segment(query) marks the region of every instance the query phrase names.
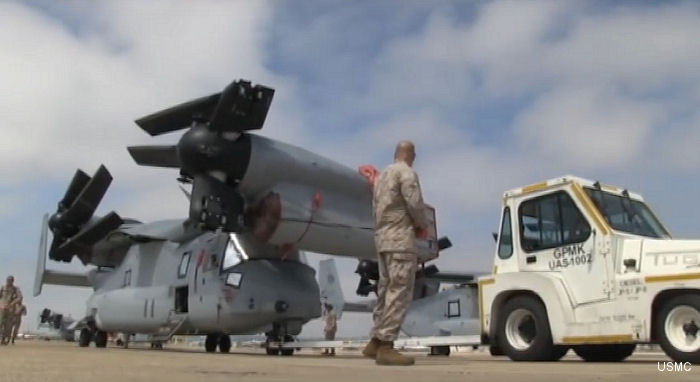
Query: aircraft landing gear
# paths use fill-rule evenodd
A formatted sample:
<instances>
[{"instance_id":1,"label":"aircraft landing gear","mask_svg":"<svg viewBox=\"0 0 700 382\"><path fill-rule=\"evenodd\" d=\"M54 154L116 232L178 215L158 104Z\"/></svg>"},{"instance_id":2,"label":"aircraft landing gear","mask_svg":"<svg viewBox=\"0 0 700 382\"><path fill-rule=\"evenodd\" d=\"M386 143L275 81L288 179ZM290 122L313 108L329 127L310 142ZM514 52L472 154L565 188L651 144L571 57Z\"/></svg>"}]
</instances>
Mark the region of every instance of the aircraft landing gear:
<instances>
[{"instance_id":1,"label":"aircraft landing gear","mask_svg":"<svg viewBox=\"0 0 700 382\"><path fill-rule=\"evenodd\" d=\"M227 353L230 351L231 347L231 340L229 335L224 334L220 335L218 346L219 344L219 351L222 353Z\"/></svg>"},{"instance_id":2,"label":"aircraft landing gear","mask_svg":"<svg viewBox=\"0 0 700 382\"><path fill-rule=\"evenodd\" d=\"M266 350L266 354L269 355L279 355L281 349L277 348L279 347L274 347L270 346L271 341L272 342L277 342L279 341L279 337L271 335L266 336L266 346L265 344Z\"/></svg>"},{"instance_id":3,"label":"aircraft landing gear","mask_svg":"<svg viewBox=\"0 0 700 382\"><path fill-rule=\"evenodd\" d=\"M205 351L209 353L217 352L216 351L218 345L220 353L228 353L231 348L231 343L230 336L226 334L218 333L214 333L212 334L207 334L205 341Z\"/></svg>"},{"instance_id":4,"label":"aircraft landing gear","mask_svg":"<svg viewBox=\"0 0 700 382\"><path fill-rule=\"evenodd\" d=\"M93 326L81 329L79 334L78 345L81 347L89 347L90 343L94 341L95 347L100 348L105 348L107 344L108 338L107 332L100 330Z\"/></svg>"},{"instance_id":5,"label":"aircraft landing gear","mask_svg":"<svg viewBox=\"0 0 700 382\"><path fill-rule=\"evenodd\" d=\"M212 353L216 351L216 349L218 341L218 334L208 334L206 335L205 344L205 351L209 353Z\"/></svg>"},{"instance_id":6,"label":"aircraft landing gear","mask_svg":"<svg viewBox=\"0 0 700 382\"><path fill-rule=\"evenodd\" d=\"M294 353L294 348L283 348L281 349L280 350L280 354L283 356L292 356ZM285 342L289 342L294 341L294 339L291 335L287 335L283 337Z\"/></svg>"},{"instance_id":7,"label":"aircraft landing gear","mask_svg":"<svg viewBox=\"0 0 700 382\"><path fill-rule=\"evenodd\" d=\"M79 335L79 339L78 343L80 347L87 347L89 346L92 339L92 335L91 331L87 328L82 328Z\"/></svg>"},{"instance_id":8,"label":"aircraft landing gear","mask_svg":"<svg viewBox=\"0 0 700 382\"><path fill-rule=\"evenodd\" d=\"M283 338L284 342L294 341L294 337L290 335L286 335L282 337L273 335L268 335L266 339L266 355L275 355L290 356L294 354L294 348L281 348L269 346L271 342L280 342Z\"/></svg>"},{"instance_id":9,"label":"aircraft landing gear","mask_svg":"<svg viewBox=\"0 0 700 382\"><path fill-rule=\"evenodd\" d=\"M430 353L428 353L432 356L449 356L450 354L450 347L448 346L432 346L430 349Z\"/></svg>"},{"instance_id":10,"label":"aircraft landing gear","mask_svg":"<svg viewBox=\"0 0 700 382\"><path fill-rule=\"evenodd\" d=\"M152 348L150 349L161 350L163 349L163 343L159 341L155 341L157 342L152 342L150 347Z\"/></svg>"},{"instance_id":11,"label":"aircraft landing gear","mask_svg":"<svg viewBox=\"0 0 700 382\"><path fill-rule=\"evenodd\" d=\"M98 348L105 348L107 344L108 337L106 332L105 331L97 330L94 335L94 339L95 345Z\"/></svg>"}]
</instances>

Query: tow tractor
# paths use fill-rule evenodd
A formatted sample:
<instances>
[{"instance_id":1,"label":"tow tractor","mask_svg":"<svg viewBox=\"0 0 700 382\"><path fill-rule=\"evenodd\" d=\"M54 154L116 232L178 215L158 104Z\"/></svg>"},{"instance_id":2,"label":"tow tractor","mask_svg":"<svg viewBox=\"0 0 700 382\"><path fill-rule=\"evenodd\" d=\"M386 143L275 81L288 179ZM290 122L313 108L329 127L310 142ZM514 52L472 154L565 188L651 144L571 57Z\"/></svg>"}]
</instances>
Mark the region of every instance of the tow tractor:
<instances>
[{"instance_id":1,"label":"tow tractor","mask_svg":"<svg viewBox=\"0 0 700 382\"><path fill-rule=\"evenodd\" d=\"M613 362L622 361L632 354L638 344L659 344L671 360L700 364L700 240L674 239L641 196L628 190L573 176L566 176L504 192L500 214L500 232L494 235L496 242L492 274L482 276L445 274L423 264L417 276L414 300L401 329L408 337L403 342L431 347L431 354L449 354L449 345L488 345L492 355L505 355L515 361L558 361L570 350L586 361ZM371 306L346 303L333 293L337 292L335 270L323 265L319 274L322 292L336 306L343 305L346 311L369 311ZM376 280L376 265L363 260L356 271L361 277L358 294L367 295ZM281 347L344 347L343 340L277 343ZM436 290L440 282L453 282L457 287L441 291Z\"/></svg>"}]
</instances>

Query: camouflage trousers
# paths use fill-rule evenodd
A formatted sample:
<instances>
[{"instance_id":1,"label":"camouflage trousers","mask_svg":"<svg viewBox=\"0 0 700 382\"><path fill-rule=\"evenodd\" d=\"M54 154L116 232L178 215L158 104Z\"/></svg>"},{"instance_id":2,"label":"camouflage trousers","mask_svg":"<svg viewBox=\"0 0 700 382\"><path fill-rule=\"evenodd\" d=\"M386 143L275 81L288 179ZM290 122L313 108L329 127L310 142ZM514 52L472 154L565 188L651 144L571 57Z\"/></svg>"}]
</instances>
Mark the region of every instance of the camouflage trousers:
<instances>
[{"instance_id":1,"label":"camouflage trousers","mask_svg":"<svg viewBox=\"0 0 700 382\"><path fill-rule=\"evenodd\" d=\"M7 309L0 309L0 335L2 344L9 342L12 335L12 332L14 315L11 310Z\"/></svg>"},{"instance_id":2,"label":"camouflage trousers","mask_svg":"<svg viewBox=\"0 0 700 382\"><path fill-rule=\"evenodd\" d=\"M12 325L11 336L11 342L14 343L16 339L21 325L21 321L22 321L21 315L17 314L15 314L14 320L10 320L12 321L11 327Z\"/></svg>"},{"instance_id":3,"label":"camouflage trousers","mask_svg":"<svg viewBox=\"0 0 700 382\"><path fill-rule=\"evenodd\" d=\"M379 254L378 259L379 278L377 288L377 301L373 314L374 326L370 334L370 338L376 338L382 341L396 341L407 311L413 299L413 292L417 267L417 258L415 254L407 253L384 252Z\"/></svg>"}]
</instances>

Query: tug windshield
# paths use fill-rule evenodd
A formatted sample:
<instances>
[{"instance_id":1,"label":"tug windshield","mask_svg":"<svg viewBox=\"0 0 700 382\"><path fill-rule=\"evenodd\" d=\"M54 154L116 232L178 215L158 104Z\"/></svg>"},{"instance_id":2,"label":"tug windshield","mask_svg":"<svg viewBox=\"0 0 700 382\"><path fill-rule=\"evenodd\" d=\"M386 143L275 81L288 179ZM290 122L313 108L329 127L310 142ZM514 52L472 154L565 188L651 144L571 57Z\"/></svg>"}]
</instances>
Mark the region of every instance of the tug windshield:
<instances>
[{"instance_id":1,"label":"tug windshield","mask_svg":"<svg viewBox=\"0 0 700 382\"><path fill-rule=\"evenodd\" d=\"M593 201L600 212L612 228L616 230L636 235L654 238L670 238L670 235L645 203L628 197L614 194L597 189L585 187L585 191Z\"/></svg>"}]
</instances>

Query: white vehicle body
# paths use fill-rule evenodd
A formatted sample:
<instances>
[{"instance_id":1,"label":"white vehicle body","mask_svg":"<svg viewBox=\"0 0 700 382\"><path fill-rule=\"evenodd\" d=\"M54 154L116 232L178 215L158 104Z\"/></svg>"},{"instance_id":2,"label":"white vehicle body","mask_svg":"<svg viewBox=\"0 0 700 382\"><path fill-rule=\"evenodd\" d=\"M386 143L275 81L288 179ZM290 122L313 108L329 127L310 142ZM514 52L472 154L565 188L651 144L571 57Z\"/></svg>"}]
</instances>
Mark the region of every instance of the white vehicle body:
<instances>
[{"instance_id":1,"label":"white vehicle body","mask_svg":"<svg viewBox=\"0 0 700 382\"><path fill-rule=\"evenodd\" d=\"M544 307L551 334L551 345L564 351L570 348L586 352L582 345L614 345L644 343L659 343L674 360L698 362L700 343L697 328L700 323L700 309L696 303L700 297L700 240L673 240L640 196L622 189L571 176L567 176L504 193L501 223L492 276L479 278L479 301L482 338L492 344L510 348L502 350L513 359L534 360L532 354L527 355L531 334L520 336L516 329L527 324L527 309L506 309L508 301L519 296L540 302ZM687 301L691 303L673 303L674 307L664 306L671 301ZM602 347L588 352L601 352Z\"/></svg>"}]
</instances>

